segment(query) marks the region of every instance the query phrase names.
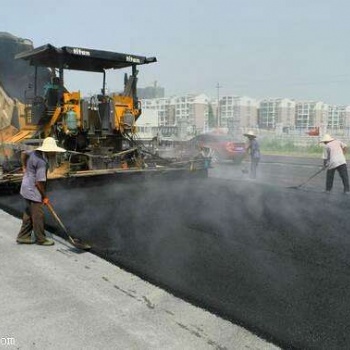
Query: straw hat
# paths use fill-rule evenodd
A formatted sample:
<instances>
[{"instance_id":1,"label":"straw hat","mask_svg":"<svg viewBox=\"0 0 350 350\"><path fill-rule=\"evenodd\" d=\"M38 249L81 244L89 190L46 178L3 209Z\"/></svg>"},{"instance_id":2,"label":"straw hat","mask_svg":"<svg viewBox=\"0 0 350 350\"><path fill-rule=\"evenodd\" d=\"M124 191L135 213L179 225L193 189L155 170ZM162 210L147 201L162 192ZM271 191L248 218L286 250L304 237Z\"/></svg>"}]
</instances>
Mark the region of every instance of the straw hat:
<instances>
[{"instance_id":1,"label":"straw hat","mask_svg":"<svg viewBox=\"0 0 350 350\"><path fill-rule=\"evenodd\" d=\"M65 152L67 151L63 148L57 146L55 139L51 137L48 137L44 139L42 145L36 149L36 150L44 152Z\"/></svg>"},{"instance_id":2,"label":"straw hat","mask_svg":"<svg viewBox=\"0 0 350 350\"><path fill-rule=\"evenodd\" d=\"M249 137L251 137L256 138L256 136L254 132L252 131L248 131L248 132L244 134L244 136Z\"/></svg>"},{"instance_id":3,"label":"straw hat","mask_svg":"<svg viewBox=\"0 0 350 350\"><path fill-rule=\"evenodd\" d=\"M333 141L335 139L328 134L325 134L321 140L320 143Z\"/></svg>"}]
</instances>

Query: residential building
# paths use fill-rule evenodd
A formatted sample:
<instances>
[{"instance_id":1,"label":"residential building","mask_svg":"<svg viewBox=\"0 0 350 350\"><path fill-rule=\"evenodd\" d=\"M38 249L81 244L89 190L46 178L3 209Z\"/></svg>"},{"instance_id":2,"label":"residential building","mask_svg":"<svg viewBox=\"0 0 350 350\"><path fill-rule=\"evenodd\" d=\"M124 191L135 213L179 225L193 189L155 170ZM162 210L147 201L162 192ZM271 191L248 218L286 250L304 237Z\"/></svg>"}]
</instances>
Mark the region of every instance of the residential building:
<instances>
[{"instance_id":1,"label":"residential building","mask_svg":"<svg viewBox=\"0 0 350 350\"><path fill-rule=\"evenodd\" d=\"M295 123L295 108L296 104L295 101L284 98L278 98L274 99L264 99L259 102L258 121L259 128L264 129L276 129L276 127L285 127L289 128L294 127Z\"/></svg>"},{"instance_id":2,"label":"residential building","mask_svg":"<svg viewBox=\"0 0 350 350\"><path fill-rule=\"evenodd\" d=\"M219 101L219 109L217 104L218 100L214 98L210 99L205 94L195 95L188 95L165 98L145 99L141 100L143 115L149 110L157 111L157 127L176 128L172 132L177 128L179 135L192 135L198 133L206 132L214 127L227 128L229 133L238 134L249 129L262 129L269 130L279 133L288 133L294 131L302 134L310 129L319 128L322 134L328 131L336 133L346 130L350 135L350 106L329 105L321 101L298 101L285 98L267 98L259 101L251 97L230 95L221 97Z\"/></svg>"},{"instance_id":3,"label":"residential building","mask_svg":"<svg viewBox=\"0 0 350 350\"><path fill-rule=\"evenodd\" d=\"M327 127L330 129L342 129L346 126L347 114L347 107L345 106L329 105L328 108L328 118Z\"/></svg>"},{"instance_id":4,"label":"residential building","mask_svg":"<svg viewBox=\"0 0 350 350\"><path fill-rule=\"evenodd\" d=\"M147 99L141 100L141 105L144 113L148 109L159 111L159 126L176 126L181 123L182 126L184 122L194 130L192 131L202 132L206 127L208 120L208 112L209 100L207 96L203 94L199 95L193 95L179 96L167 98Z\"/></svg>"},{"instance_id":5,"label":"residential building","mask_svg":"<svg viewBox=\"0 0 350 350\"><path fill-rule=\"evenodd\" d=\"M145 109L142 113L141 117L137 119L136 126L137 137L143 140L151 140L155 137L156 137L159 131L159 112L155 110L149 109Z\"/></svg>"},{"instance_id":6,"label":"residential building","mask_svg":"<svg viewBox=\"0 0 350 350\"><path fill-rule=\"evenodd\" d=\"M218 119L221 127L227 127L233 130L240 130L248 128L255 128L258 123L258 108L257 100L246 96L223 96L220 100L220 107L218 110L220 114Z\"/></svg>"},{"instance_id":7,"label":"residential building","mask_svg":"<svg viewBox=\"0 0 350 350\"><path fill-rule=\"evenodd\" d=\"M346 106L345 109L345 120L344 124L345 124L344 126L346 130L350 131L350 106Z\"/></svg>"},{"instance_id":8,"label":"residential building","mask_svg":"<svg viewBox=\"0 0 350 350\"><path fill-rule=\"evenodd\" d=\"M141 100L141 106L143 115L148 110L155 110L158 114L158 124L159 126L163 126L174 125L175 123L175 111L174 107L171 103L171 100L168 98L158 98L154 99L145 99ZM139 118L142 118L142 114L141 117Z\"/></svg>"},{"instance_id":9,"label":"residential building","mask_svg":"<svg viewBox=\"0 0 350 350\"><path fill-rule=\"evenodd\" d=\"M295 122L295 127L298 129L308 129L316 127L325 124L327 125L328 113L328 105L322 102L308 101L296 101Z\"/></svg>"}]
</instances>

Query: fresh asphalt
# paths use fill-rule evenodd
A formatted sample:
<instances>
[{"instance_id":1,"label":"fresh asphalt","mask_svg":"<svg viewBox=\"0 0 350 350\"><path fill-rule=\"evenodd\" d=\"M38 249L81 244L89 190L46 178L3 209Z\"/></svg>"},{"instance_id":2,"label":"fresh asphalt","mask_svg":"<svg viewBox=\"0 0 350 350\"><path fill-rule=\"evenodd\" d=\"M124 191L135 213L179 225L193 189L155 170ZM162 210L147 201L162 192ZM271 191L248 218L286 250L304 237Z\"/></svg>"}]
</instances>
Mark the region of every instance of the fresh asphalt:
<instances>
[{"instance_id":1,"label":"fresh asphalt","mask_svg":"<svg viewBox=\"0 0 350 350\"><path fill-rule=\"evenodd\" d=\"M85 240L93 240L95 252L113 262L195 304L212 311L233 323L242 325L262 337L286 349L349 349L350 340L348 307L350 282L348 271L350 264L349 250L350 240L348 236L350 197L342 195L340 181L336 175L334 190L331 196L323 193L325 174L321 174L297 190L287 187L298 185L318 170L321 164L307 161L300 164L292 160L288 162L262 162L258 169L258 180L252 181L243 173L240 166L225 164L210 170L210 178L203 181L160 184L134 184L127 186L110 186L106 189L92 188L87 191L62 189L51 194L52 202L73 233L78 234ZM20 203L10 196L1 198L1 206L10 203L14 207L20 208ZM224 344L216 348L240 349L240 345Z\"/></svg>"},{"instance_id":2,"label":"fresh asphalt","mask_svg":"<svg viewBox=\"0 0 350 350\"><path fill-rule=\"evenodd\" d=\"M244 329L190 304L90 253L77 251L59 237L54 237L56 244L50 248L36 245L18 245L15 241L20 224L20 220L0 210L0 258L1 270L0 307L0 348L9 349L53 350L57 349L83 350L96 349L148 350L180 349L261 349L272 350L278 348Z\"/></svg>"}]
</instances>

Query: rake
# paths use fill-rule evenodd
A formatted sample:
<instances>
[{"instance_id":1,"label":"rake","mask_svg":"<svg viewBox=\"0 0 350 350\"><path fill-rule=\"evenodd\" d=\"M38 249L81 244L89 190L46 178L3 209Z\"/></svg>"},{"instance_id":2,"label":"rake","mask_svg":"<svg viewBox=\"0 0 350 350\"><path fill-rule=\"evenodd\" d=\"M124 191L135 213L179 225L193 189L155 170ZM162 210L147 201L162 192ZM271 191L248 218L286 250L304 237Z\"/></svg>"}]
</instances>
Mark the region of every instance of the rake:
<instances>
[{"instance_id":1,"label":"rake","mask_svg":"<svg viewBox=\"0 0 350 350\"><path fill-rule=\"evenodd\" d=\"M286 188L297 189L298 189L306 184L310 181L320 173L325 170L325 167L322 167L322 168L308 178L306 181L302 183L297 186L290 186Z\"/></svg>"}]
</instances>

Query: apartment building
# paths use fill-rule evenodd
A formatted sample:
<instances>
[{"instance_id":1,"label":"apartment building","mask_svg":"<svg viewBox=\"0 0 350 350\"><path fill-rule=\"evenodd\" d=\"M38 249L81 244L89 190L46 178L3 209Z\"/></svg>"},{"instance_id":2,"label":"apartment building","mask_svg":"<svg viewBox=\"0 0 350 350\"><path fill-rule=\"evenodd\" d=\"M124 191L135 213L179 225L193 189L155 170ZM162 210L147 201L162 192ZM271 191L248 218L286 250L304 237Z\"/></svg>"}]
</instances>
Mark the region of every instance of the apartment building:
<instances>
[{"instance_id":1,"label":"apartment building","mask_svg":"<svg viewBox=\"0 0 350 350\"><path fill-rule=\"evenodd\" d=\"M144 114L149 110L157 111L157 126L177 127L183 129L187 124L188 133L199 133L208 131L212 126L226 127L232 133L239 133L245 130L257 128L282 132L293 130L303 132L319 126L324 134L328 129L331 133L346 129L350 134L350 106L329 105L321 101L298 101L285 98L271 98L259 100L245 96L222 96L218 104L217 98L209 99L205 94L195 95L176 96L168 98L146 99L141 100Z\"/></svg>"},{"instance_id":2,"label":"apartment building","mask_svg":"<svg viewBox=\"0 0 350 350\"><path fill-rule=\"evenodd\" d=\"M258 120L258 124L260 128L265 129L274 129L279 126L286 127L294 127L295 123L295 110L296 104L294 101L284 98L278 98L274 99L266 99L259 101Z\"/></svg>"},{"instance_id":3,"label":"apartment building","mask_svg":"<svg viewBox=\"0 0 350 350\"><path fill-rule=\"evenodd\" d=\"M204 130L208 122L209 99L206 95L203 94L199 95L193 95L179 96L167 98L147 99L141 100L141 105L144 113L147 113L147 109L158 111L159 119L159 126L174 126L184 122L184 121L194 129L199 131Z\"/></svg>"},{"instance_id":4,"label":"apartment building","mask_svg":"<svg viewBox=\"0 0 350 350\"><path fill-rule=\"evenodd\" d=\"M258 107L257 100L246 96L223 96L220 100L218 112L219 114L219 126L223 127L227 127L230 129L239 130L249 128L256 128L258 121Z\"/></svg>"},{"instance_id":5,"label":"apartment building","mask_svg":"<svg viewBox=\"0 0 350 350\"><path fill-rule=\"evenodd\" d=\"M175 125L175 109L169 98L158 98L154 99L141 99L142 114L140 118L142 118L142 115L147 114L149 110L156 111L158 117L157 122L157 126L164 126Z\"/></svg>"},{"instance_id":6,"label":"apartment building","mask_svg":"<svg viewBox=\"0 0 350 350\"><path fill-rule=\"evenodd\" d=\"M204 94L199 94L201 95L197 95L189 101L190 111L189 110L190 123L195 126L196 130L200 132L202 132L207 129L208 124L209 110L209 98Z\"/></svg>"},{"instance_id":7,"label":"apartment building","mask_svg":"<svg viewBox=\"0 0 350 350\"><path fill-rule=\"evenodd\" d=\"M350 126L349 123L349 115L350 107L345 106L329 105L328 108L328 113L327 120L328 118L327 127L330 129L342 129Z\"/></svg>"},{"instance_id":8,"label":"apartment building","mask_svg":"<svg viewBox=\"0 0 350 350\"><path fill-rule=\"evenodd\" d=\"M136 125L136 129L137 137L143 140L151 140L158 135L159 131L159 112L155 110L151 109L148 109L143 112L141 117L137 119Z\"/></svg>"},{"instance_id":9,"label":"apartment building","mask_svg":"<svg viewBox=\"0 0 350 350\"><path fill-rule=\"evenodd\" d=\"M300 129L307 129L312 128L323 125L327 125L328 121L328 105L323 102L307 101L296 101L295 120L295 128Z\"/></svg>"},{"instance_id":10,"label":"apartment building","mask_svg":"<svg viewBox=\"0 0 350 350\"><path fill-rule=\"evenodd\" d=\"M346 106L345 109L345 119L344 124L345 122L345 127L349 132L350 128L350 106Z\"/></svg>"}]
</instances>

